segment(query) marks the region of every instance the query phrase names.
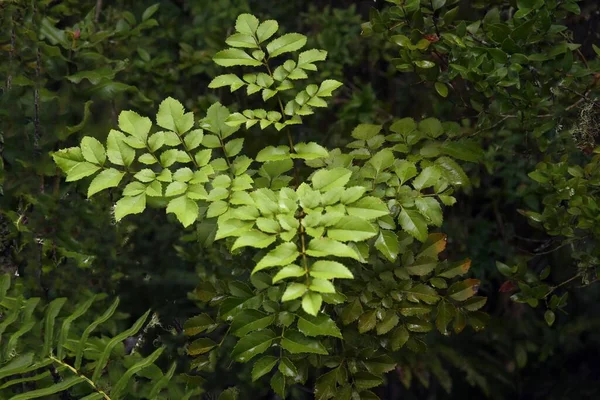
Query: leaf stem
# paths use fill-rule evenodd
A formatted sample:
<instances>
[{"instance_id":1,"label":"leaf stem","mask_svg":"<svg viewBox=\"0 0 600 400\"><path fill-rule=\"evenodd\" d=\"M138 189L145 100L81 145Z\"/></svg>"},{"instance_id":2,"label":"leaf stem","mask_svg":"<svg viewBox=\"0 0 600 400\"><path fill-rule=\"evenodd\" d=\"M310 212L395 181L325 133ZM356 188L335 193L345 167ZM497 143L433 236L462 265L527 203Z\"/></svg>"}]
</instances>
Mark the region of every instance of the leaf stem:
<instances>
[{"instance_id":1,"label":"leaf stem","mask_svg":"<svg viewBox=\"0 0 600 400\"><path fill-rule=\"evenodd\" d=\"M48 357L53 361L64 367L68 369L76 375L84 379L95 391L103 396L105 400L111 400L111 398L102 390L90 379L82 373L70 365L58 359L53 356Z\"/></svg>"}]
</instances>

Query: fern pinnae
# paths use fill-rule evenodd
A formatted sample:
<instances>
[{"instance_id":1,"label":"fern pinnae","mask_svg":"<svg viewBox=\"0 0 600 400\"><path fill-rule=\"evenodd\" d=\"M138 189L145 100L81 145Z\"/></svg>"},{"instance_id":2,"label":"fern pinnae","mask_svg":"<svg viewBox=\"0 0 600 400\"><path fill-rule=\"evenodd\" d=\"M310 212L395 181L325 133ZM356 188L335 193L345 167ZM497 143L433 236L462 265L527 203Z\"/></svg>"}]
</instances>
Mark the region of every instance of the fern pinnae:
<instances>
[{"instance_id":1,"label":"fern pinnae","mask_svg":"<svg viewBox=\"0 0 600 400\"><path fill-rule=\"evenodd\" d=\"M53 340L55 319L66 301L66 298L57 298L50 303L47 308L45 321L44 326L44 344L42 353L45 357L50 354Z\"/></svg>"},{"instance_id":2,"label":"fern pinnae","mask_svg":"<svg viewBox=\"0 0 600 400\"><path fill-rule=\"evenodd\" d=\"M76 358L74 366L77 371L81 366L83 353L85 345L90 334L97 326L106 321L113 315L119 305L120 299L117 297L111 305L104 314L103 314L85 329L77 347L76 354Z\"/></svg>"},{"instance_id":3,"label":"fern pinnae","mask_svg":"<svg viewBox=\"0 0 600 400\"><path fill-rule=\"evenodd\" d=\"M90 307L96 298L96 296L92 296L92 297L82 304L68 317L64 320L61 328L58 341L56 347L56 353L58 359L63 359L64 351L63 346L67 339L71 324L73 321L83 315Z\"/></svg>"},{"instance_id":4,"label":"fern pinnae","mask_svg":"<svg viewBox=\"0 0 600 400\"><path fill-rule=\"evenodd\" d=\"M131 328L119 334L110 340L106 346L99 360L97 361L95 370L92 377L92 381L96 381L102 376L102 372L108 361L110 354L112 350L116 345L124 340L128 337L135 335L141 328L147 319L151 311L152 310L148 310L145 314L138 319Z\"/></svg>"},{"instance_id":5,"label":"fern pinnae","mask_svg":"<svg viewBox=\"0 0 600 400\"><path fill-rule=\"evenodd\" d=\"M21 373L33 362L34 358L34 353L30 352L20 356L14 359L6 365L0 369L0 379L15 374Z\"/></svg>"},{"instance_id":6,"label":"fern pinnae","mask_svg":"<svg viewBox=\"0 0 600 400\"><path fill-rule=\"evenodd\" d=\"M84 377L76 376L72 376L60 382L43 389L39 389L20 394L16 396L10 398L10 400L26 400L39 398L43 398L66 390L76 385L85 381Z\"/></svg>"},{"instance_id":7,"label":"fern pinnae","mask_svg":"<svg viewBox=\"0 0 600 400\"><path fill-rule=\"evenodd\" d=\"M151 355L139 361L127 370L111 390L111 395L113 399L117 399L121 398L121 394L126 387L130 379L137 373L143 369L153 364L163 352L166 348L163 346L154 351Z\"/></svg>"},{"instance_id":8,"label":"fern pinnae","mask_svg":"<svg viewBox=\"0 0 600 400\"><path fill-rule=\"evenodd\" d=\"M173 376L175 372L177 364L173 363L166 374L157 381L151 389L149 394L149 398L155 398L160 392L168 383Z\"/></svg>"}]
</instances>

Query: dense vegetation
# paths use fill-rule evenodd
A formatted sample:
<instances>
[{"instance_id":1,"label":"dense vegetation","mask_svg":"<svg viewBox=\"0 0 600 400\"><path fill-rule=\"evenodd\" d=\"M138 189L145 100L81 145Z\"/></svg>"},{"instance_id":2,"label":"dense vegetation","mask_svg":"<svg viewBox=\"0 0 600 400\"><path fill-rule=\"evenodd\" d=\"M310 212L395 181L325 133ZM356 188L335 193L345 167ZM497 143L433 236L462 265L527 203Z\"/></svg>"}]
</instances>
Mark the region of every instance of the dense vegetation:
<instances>
[{"instance_id":1,"label":"dense vegetation","mask_svg":"<svg viewBox=\"0 0 600 400\"><path fill-rule=\"evenodd\" d=\"M372 2L301 1L271 2L245 0L43 1L10 0L0 3L1 96L0 105L0 397L14 399L208 399L287 398L291 399L504 398L593 398L600 395L598 276L600 272L600 103L600 9L594 1L558 0L392 0Z\"/></svg>"}]
</instances>

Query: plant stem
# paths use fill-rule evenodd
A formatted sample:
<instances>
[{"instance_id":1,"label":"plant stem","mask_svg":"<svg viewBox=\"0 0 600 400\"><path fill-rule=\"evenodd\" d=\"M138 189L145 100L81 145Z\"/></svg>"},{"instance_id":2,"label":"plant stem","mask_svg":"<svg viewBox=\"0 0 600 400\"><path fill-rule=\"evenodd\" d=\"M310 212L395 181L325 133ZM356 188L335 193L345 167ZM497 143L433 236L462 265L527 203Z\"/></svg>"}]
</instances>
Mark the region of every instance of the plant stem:
<instances>
[{"instance_id":1,"label":"plant stem","mask_svg":"<svg viewBox=\"0 0 600 400\"><path fill-rule=\"evenodd\" d=\"M94 390L95 391L103 396L105 400L111 400L109 396L102 390L98 387L96 385L93 381L86 376L70 365L52 356L49 356L51 360L68 369L76 375L84 379Z\"/></svg>"}]
</instances>

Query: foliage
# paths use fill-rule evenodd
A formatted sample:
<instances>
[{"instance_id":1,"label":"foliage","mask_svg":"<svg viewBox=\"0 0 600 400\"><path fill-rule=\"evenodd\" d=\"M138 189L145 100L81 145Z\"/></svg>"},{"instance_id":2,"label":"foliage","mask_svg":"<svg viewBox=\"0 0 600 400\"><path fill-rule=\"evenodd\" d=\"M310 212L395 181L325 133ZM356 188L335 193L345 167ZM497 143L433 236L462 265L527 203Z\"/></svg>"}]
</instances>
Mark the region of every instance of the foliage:
<instances>
[{"instance_id":1,"label":"foliage","mask_svg":"<svg viewBox=\"0 0 600 400\"><path fill-rule=\"evenodd\" d=\"M179 364L169 387L200 389L206 398L271 398L270 391L289 398L445 398L449 396L559 398L565 396L594 397L585 369L593 369L597 339L597 295L596 181L597 59L593 33L582 37L581 27L595 24L594 3L569 1L376 1L360 38L358 22L367 18L367 3L348 8L346 2L287 2L279 4L241 0L209 3L178 0L127 2L29 2L15 0L1 4L0 50L6 56L0 67L7 78L2 97L1 247L3 269L16 276L18 292L45 305L68 296L60 322L72 312L70 301L88 301L92 293L80 293L82 285L119 299L132 319L102 327L109 337L117 337L150 308L170 332L148 325L133 355L111 352L112 361L95 384L111 396L113 368L122 372L162 348L153 376L130 376L129 397L146 396L144 387ZM71 329L80 332L105 311L94 302ZM15 340L25 351L45 336L37 326ZM95 387L84 382L53 397L76 396ZM56 378L28 382L27 390L43 389L59 383ZM73 360L65 358L66 366L52 364L65 380ZM565 376L564 385L549 385L548 376ZM68 176L65 183L52 160Z\"/></svg>"},{"instance_id":2,"label":"foliage","mask_svg":"<svg viewBox=\"0 0 600 400\"><path fill-rule=\"evenodd\" d=\"M141 316L129 329L119 332L112 337L98 334L97 329L114 316L119 303L119 297L96 318L89 315L91 310L100 311L95 304L105 296L91 296L76 307L68 302L66 298L57 298L45 305L38 297L24 298L23 287L18 285L11 286L10 275L4 274L0 279L0 302L3 318L0 338L5 339L2 349L0 376L3 380L0 390L5 395L16 394L9 399L22 399L47 398L52 395L67 390L79 398L94 399L117 399L126 397L159 399L176 397L186 399L201 392L200 388L187 389L182 376L174 377L177 363L173 363L165 374L155 363L165 350L165 346L159 347L145 358L136 352L137 342L128 350L123 343L124 339L137 335L147 321L150 311ZM138 340L144 340L141 334Z\"/></svg>"},{"instance_id":3,"label":"foliage","mask_svg":"<svg viewBox=\"0 0 600 400\"><path fill-rule=\"evenodd\" d=\"M282 397L298 377L297 371L308 367L296 354L326 354L337 344L314 338L320 336L343 337L335 321L352 326L344 338L347 358L365 363L383 357L387 368L351 367L324 357L318 366L333 365L346 371L346 378L324 383L324 376L317 381L318 397L328 398L339 392L363 392L384 382L380 375L394 367L388 351L400 349L407 341L415 350L424 347L417 334L430 331L432 318L440 332L449 334L448 324L454 320L454 330L460 333L468 322L480 330L486 317L477 310L485 304L485 298L474 297L480 282L471 278L448 285L447 280L468 272L470 261L438 264L438 255L445 247L446 236L428 233L428 225L441 226L443 217L440 203L453 205L452 189L469 183L462 168L447 155L428 161L421 154L431 155L427 149L441 147L437 140L445 131L439 120L431 118L416 122L408 117L390 125L391 135L384 136L380 125L362 124L353 131L349 154L337 149L329 151L315 142L295 143L288 131L289 145L266 146L253 159L240 154L245 139L233 137L239 126L282 129L299 123L317 107L326 107L325 99L342 83L330 79L295 90L295 82L305 78L328 53L314 48L300 52L297 61L288 60L273 68L269 64L274 57L301 49L307 41L305 35L290 33L271 39L279 26L275 20L260 21L251 14L242 14L236 19L236 32L225 40L232 47L214 54L214 61L221 66L264 66L267 72L218 75L208 87L229 86L232 92L245 86L248 96L260 91L264 102L276 96L281 112L256 109L232 113L219 103L212 105L196 130L194 115L171 97L161 103L155 121L162 130L151 133L152 121L129 110L119 114L119 131L111 129L105 147L94 138L84 136L80 146L54 152L54 160L72 182L93 175L87 197L126 181L121 199L116 202L114 212L117 222L127 215L141 213L154 197L186 227L203 217L216 220L215 240L225 239L232 254L245 247L260 249L251 272L254 289L240 281L229 284L229 295L220 303L219 319L231 322L230 331L241 338L230 355L237 361L246 362L276 345L281 348L277 357L260 358L253 367L253 380L270 372L277 363L279 370L271 378L271 387ZM351 334L363 334L373 330L379 335L387 335L389 343L365 359L359 355L375 344L352 343ZM205 313L188 321L185 328L193 336L217 324ZM201 356L218 347L217 343L204 337L191 342L188 353ZM323 303L346 306L322 312ZM464 144L457 141L447 145L459 153ZM350 279L360 276L356 283L345 284L337 279ZM407 159L398 159L394 154L416 153ZM371 383L356 383L358 375ZM298 166L299 159L314 173ZM290 90L290 100L281 99ZM415 237L422 245L412 245ZM265 272L278 266L276 273Z\"/></svg>"}]
</instances>

